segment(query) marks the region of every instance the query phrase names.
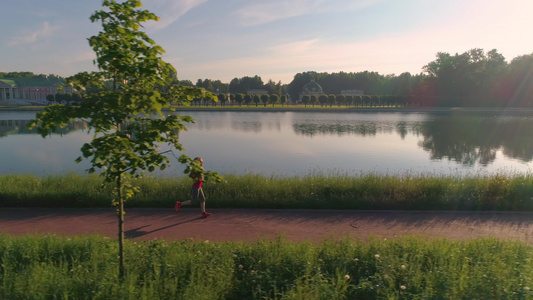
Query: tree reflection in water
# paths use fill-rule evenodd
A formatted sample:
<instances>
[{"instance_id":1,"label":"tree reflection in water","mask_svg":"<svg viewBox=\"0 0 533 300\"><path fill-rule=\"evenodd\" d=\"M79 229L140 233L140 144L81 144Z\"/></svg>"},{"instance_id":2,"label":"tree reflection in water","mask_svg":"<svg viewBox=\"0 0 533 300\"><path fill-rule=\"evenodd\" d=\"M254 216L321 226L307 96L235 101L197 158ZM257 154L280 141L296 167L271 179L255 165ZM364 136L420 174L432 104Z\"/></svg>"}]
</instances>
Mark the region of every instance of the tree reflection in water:
<instances>
[{"instance_id":1,"label":"tree reflection in water","mask_svg":"<svg viewBox=\"0 0 533 300\"><path fill-rule=\"evenodd\" d=\"M495 160L497 151L501 150L505 156L525 162L531 161L533 154L533 128L531 119L517 116L513 117L482 115L475 117L463 114L456 114L446 118L438 118L424 123L422 130L423 140L418 144L431 154L431 159L444 159L453 160L465 165L473 165L477 163L486 166Z\"/></svg>"},{"instance_id":2,"label":"tree reflection in water","mask_svg":"<svg viewBox=\"0 0 533 300\"><path fill-rule=\"evenodd\" d=\"M489 113L448 112L450 113L404 114L312 114L291 118L286 122L283 114L266 115L262 114L237 114L224 118L212 118L212 113L198 113L196 128L204 131L225 128L230 131L258 134L264 131L282 132L285 124L297 135L312 138L316 136L335 136L342 137L357 136L373 138L383 135L390 136L397 134L402 140L411 137L409 143L418 141L418 146L429 154L430 159L436 161L448 160L467 167L476 165L487 166L497 161L497 155L525 163L533 161L533 114L516 112L503 114ZM30 119L19 118L7 119L0 119L0 138L10 135L26 135L37 134L32 130L28 130L26 126ZM85 122L78 121L60 130L58 134L64 135L86 128ZM387 150L390 155L394 155L394 148L376 150Z\"/></svg>"},{"instance_id":3,"label":"tree reflection in water","mask_svg":"<svg viewBox=\"0 0 533 300\"><path fill-rule=\"evenodd\" d=\"M471 166L477 163L486 166L494 161L499 150L507 157L529 163L533 158L533 116L464 113L437 114L421 122L411 122L399 121L394 124L388 122L356 121L347 121L323 120L315 122L311 121L294 123L293 128L296 134L312 137L316 135L336 135L340 136L347 135L372 136L382 133L390 133L394 130L403 139L410 134L421 137L418 145L430 154L431 160L440 160L447 159L464 165Z\"/></svg>"},{"instance_id":4,"label":"tree reflection in water","mask_svg":"<svg viewBox=\"0 0 533 300\"><path fill-rule=\"evenodd\" d=\"M32 120L0 120L0 137L4 137L9 135L24 134L37 134L36 129L29 130L27 127L28 123ZM64 128L58 128L54 134L57 135L62 135L79 130L83 130L87 129L87 124L82 121L76 121L71 123Z\"/></svg>"}]
</instances>

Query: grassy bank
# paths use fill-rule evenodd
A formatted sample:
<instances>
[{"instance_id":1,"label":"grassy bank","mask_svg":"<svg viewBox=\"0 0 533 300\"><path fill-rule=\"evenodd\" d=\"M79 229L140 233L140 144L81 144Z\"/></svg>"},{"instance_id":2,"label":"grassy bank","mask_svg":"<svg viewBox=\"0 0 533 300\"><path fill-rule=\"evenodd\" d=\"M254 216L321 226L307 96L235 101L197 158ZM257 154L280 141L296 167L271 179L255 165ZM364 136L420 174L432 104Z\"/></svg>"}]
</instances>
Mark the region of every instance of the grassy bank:
<instances>
[{"instance_id":1,"label":"grassy bank","mask_svg":"<svg viewBox=\"0 0 533 300\"><path fill-rule=\"evenodd\" d=\"M167 242L159 240L138 243L126 241L126 277L121 283L117 278L116 241L94 236L63 238L54 236L38 237L18 237L0 236L0 298L5 299L396 299L533 299L530 289L533 278L533 247L517 242L506 242L490 239L480 239L461 242L444 240L429 241L412 237L405 237L392 240L372 239L364 243L356 240L328 241L315 245L308 243L291 243L281 239L251 243L215 243L204 241Z\"/></svg>"},{"instance_id":2,"label":"grassy bank","mask_svg":"<svg viewBox=\"0 0 533 300\"><path fill-rule=\"evenodd\" d=\"M364 175L353 177L341 175L333 176L318 175L314 176L284 178L249 175L227 175L223 183L205 183L204 188L210 208L289 208L328 209L380 209L423 210L488 210L533 211L533 176L528 174L519 176L491 176L469 177L393 176ZM0 207L110 207L112 192L112 186L101 187L101 178L95 176L70 175L39 177L28 175L0 175ZM175 200L188 200L191 182L187 177L173 178L158 178L146 177L136 181L142 190L131 201L127 202L127 207L172 207Z\"/></svg>"}]
</instances>

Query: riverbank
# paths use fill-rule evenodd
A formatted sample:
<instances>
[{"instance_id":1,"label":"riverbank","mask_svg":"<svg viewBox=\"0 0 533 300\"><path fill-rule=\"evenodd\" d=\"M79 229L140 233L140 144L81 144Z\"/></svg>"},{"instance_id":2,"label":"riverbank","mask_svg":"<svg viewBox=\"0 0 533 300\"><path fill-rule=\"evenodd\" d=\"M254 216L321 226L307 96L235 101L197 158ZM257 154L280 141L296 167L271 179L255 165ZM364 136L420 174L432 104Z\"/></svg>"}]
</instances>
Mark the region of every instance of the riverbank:
<instances>
[{"instance_id":1,"label":"riverbank","mask_svg":"<svg viewBox=\"0 0 533 300\"><path fill-rule=\"evenodd\" d=\"M353 177L342 175L327 176L321 175L284 178L249 174L249 175L226 175L221 183L207 182L203 187L210 208L309 209L393 210L426 211L444 210L451 211L533 211L533 174L510 176L497 175L474 177L444 176L440 177L418 176L394 176L362 175ZM112 201L113 185L101 186L102 180L97 176L73 175L37 177L30 175L0 175L0 207L83 208L110 207ZM132 183L140 187L140 191L127 203L127 207L149 208L166 208L173 207L175 202L188 200L190 191L190 179L185 176L176 178L163 178L147 177L134 180Z\"/></svg>"},{"instance_id":2,"label":"riverbank","mask_svg":"<svg viewBox=\"0 0 533 300\"><path fill-rule=\"evenodd\" d=\"M274 106L270 105L264 106L229 106L231 105L224 106L219 105L215 106L177 106L172 109L164 109L164 111L170 111L174 110L178 112L197 111L213 111L236 112L320 112L359 113L367 112L372 113L380 112L394 113L414 113L447 112L462 112L493 113L497 112L502 113L533 113L533 108L506 108L484 107L346 107L342 106L326 107L318 107L299 105L278 105ZM44 110L45 106L34 106L0 105L0 111L40 111Z\"/></svg>"}]
</instances>

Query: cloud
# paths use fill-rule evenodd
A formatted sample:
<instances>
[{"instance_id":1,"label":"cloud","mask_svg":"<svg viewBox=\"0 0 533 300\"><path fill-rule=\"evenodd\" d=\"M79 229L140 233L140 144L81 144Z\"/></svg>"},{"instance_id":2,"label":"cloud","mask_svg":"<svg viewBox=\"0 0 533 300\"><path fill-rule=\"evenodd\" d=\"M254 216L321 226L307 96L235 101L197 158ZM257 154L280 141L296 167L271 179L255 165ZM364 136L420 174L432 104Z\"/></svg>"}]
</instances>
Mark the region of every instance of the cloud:
<instances>
[{"instance_id":1,"label":"cloud","mask_svg":"<svg viewBox=\"0 0 533 300\"><path fill-rule=\"evenodd\" d=\"M503 4L485 7L475 15L470 15L465 12L454 18L454 22L429 24L419 27L413 31L406 31L394 34L383 34L361 40L357 39L345 39L341 42L330 39L325 40L317 37L269 45L254 53L237 57L232 53L226 54L219 48L216 55L212 55L213 61L205 60L206 54L202 60L188 59L177 61L175 66L185 78L205 78L218 79L228 82L235 77L259 75L264 79L280 80L288 84L296 73L308 71L327 72L352 72L373 71L382 74L400 74L404 72L415 74L422 72L423 66L434 60L437 52L462 53L474 48L480 48L486 51L497 49L508 61L517 56L531 53L533 46L533 40L527 38L533 25L533 19L526 17L529 11L526 7L533 9L533 4L504 9Z\"/></svg>"},{"instance_id":2,"label":"cloud","mask_svg":"<svg viewBox=\"0 0 533 300\"><path fill-rule=\"evenodd\" d=\"M280 19L289 18L314 12L325 0L274 0L266 3L257 3L248 5L236 11L235 13L243 25L252 26L268 23Z\"/></svg>"},{"instance_id":3,"label":"cloud","mask_svg":"<svg viewBox=\"0 0 533 300\"><path fill-rule=\"evenodd\" d=\"M354 2L350 1L345 1L345 3L340 3L336 2L332 6L332 2L323 0L272 0L267 2L255 3L249 4L234 12L237 18L240 19L240 23L245 26L254 26L269 23L278 20L310 14L317 13L321 13L327 11L333 11L356 10L373 4L382 0L367 0Z\"/></svg>"},{"instance_id":4,"label":"cloud","mask_svg":"<svg viewBox=\"0 0 533 300\"><path fill-rule=\"evenodd\" d=\"M25 45L34 43L40 40L50 36L60 27L51 25L47 22L44 22L40 29L24 34L20 34L13 38L8 44L8 46L12 47L20 45Z\"/></svg>"},{"instance_id":5,"label":"cloud","mask_svg":"<svg viewBox=\"0 0 533 300\"><path fill-rule=\"evenodd\" d=\"M155 30L159 30L163 29L167 27L176 21L183 16L188 12L194 8L208 1L209 0L182 0L178 1L172 0L154 0L146 2L146 9L154 13L162 19L158 22L151 22L147 23L147 28Z\"/></svg>"},{"instance_id":6,"label":"cloud","mask_svg":"<svg viewBox=\"0 0 533 300\"><path fill-rule=\"evenodd\" d=\"M87 51L80 52L76 54L65 57L62 58L63 62L67 64L71 64L90 61L91 63L95 58L96 60L96 55L94 51L90 50L85 50Z\"/></svg>"}]
</instances>

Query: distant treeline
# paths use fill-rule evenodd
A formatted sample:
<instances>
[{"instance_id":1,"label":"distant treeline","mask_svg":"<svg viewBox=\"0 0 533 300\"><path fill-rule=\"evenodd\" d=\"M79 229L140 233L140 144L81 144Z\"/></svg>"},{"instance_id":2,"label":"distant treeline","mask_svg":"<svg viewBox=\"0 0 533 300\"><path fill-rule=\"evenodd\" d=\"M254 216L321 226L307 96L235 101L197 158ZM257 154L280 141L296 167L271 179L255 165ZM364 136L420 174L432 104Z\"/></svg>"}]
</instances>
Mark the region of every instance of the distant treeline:
<instances>
[{"instance_id":1,"label":"distant treeline","mask_svg":"<svg viewBox=\"0 0 533 300\"><path fill-rule=\"evenodd\" d=\"M198 80L196 85L215 92L244 93L249 90L258 89L264 89L270 94L288 94L292 100L298 99L303 86L313 79L322 87L324 94L338 96L342 90L358 89L363 91L365 95L377 95L373 99L367 98L369 102L399 102L421 106L465 106L474 107L478 106L503 107L533 107L533 53L516 57L509 62L496 50L492 50L485 53L482 49L473 49L461 54L437 53L435 60L422 67L423 73L414 75L407 72L398 75L383 75L376 72L358 72L320 73L311 71L296 74L290 84L284 85L270 81L264 85L259 76L238 78L233 79L229 85L220 85L216 82L208 80ZM358 101L354 100L355 106ZM341 104L339 100L335 103Z\"/></svg>"},{"instance_id":2,"label":"distant treeline","mask_svg":"<svg viewBox=\"0 0 533 300\"><path fill-rule=\"evenodd\" d=\"M175 84L202 87L218 95L224 104L230 93L233 100L254 90L262 90L271 95L277 95L271 99L242 99L243 104L273 104L274 100L283 101L287 98L287 103L303 100L303 104L318 105L392 105L428 107L438 106L443 107L461 106L466 107L533 107L533 53L516 57L509 62L495 49L487 52L482 49L472 49L461 54L457 53L453 55L443 52L437 53L435 60L422 67L423 73L414 75L407 72L397 75L384 75L371 71L357 72L321 73L310 71L296 74L290 84L284 84L270 80L265 84L260 76L235 78L229 83L223 83L219 80L200 79L194 84L189 80L180 80L176 77ZM319 84L325 95L301 99L300 94L304 85L312 80ZM0 72L0 78L12 78L45 75L34 75L30 72L20 72L4 73ZM354 90L363 90L365 97L348 97L340 96L342 90ZM88 87L86 91L95 90ZM112 88L112 83L106 88Z\"/></svg>"}]
</instances>

